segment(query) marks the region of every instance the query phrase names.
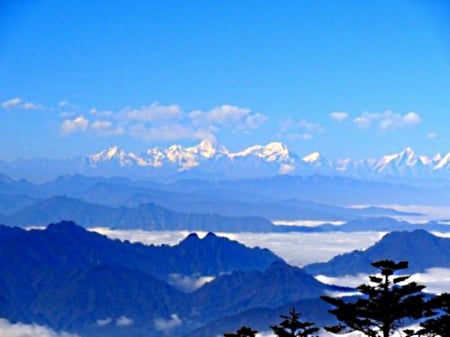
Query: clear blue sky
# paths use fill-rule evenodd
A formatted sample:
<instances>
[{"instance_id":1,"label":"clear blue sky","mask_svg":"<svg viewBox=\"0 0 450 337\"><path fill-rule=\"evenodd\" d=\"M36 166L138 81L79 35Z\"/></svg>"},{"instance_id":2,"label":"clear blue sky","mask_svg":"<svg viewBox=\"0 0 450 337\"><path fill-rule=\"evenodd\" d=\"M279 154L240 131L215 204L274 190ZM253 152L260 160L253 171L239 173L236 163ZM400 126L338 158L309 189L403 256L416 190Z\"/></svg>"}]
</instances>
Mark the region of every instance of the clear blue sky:
<instances>
[{"instance_id":1,"label":"clear blue sky","mask_svg":"<svg viewBox=\"0 0 450 337\"><path fill-rule=\"evenodd\" d=\"M446 1L331 1L61 1L0 1L0 159L39 157L61 158L92 153L113 145L137 152L156 146L162 147L173 144L194 145L202 139L213 139L233 151L255 144L283 141L301 156L317 150L330 159L346 157L367 158L400 151L409 145L424 155L450 151L450 4Z\"/></svg>"}]
</instances>

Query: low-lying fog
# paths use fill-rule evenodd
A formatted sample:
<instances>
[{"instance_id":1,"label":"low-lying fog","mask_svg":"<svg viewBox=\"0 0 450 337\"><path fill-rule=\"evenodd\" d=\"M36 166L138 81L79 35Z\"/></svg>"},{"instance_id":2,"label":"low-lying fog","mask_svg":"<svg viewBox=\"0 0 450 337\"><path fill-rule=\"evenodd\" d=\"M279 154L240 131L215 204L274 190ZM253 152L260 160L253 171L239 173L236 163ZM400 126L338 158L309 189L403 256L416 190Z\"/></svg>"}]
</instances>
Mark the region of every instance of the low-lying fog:
<instances>
[{"instance_id":1,"label":"low-lying fog","mask_svg":"<svg viewBox=\"0 0 450 337\"><path fill-rule=\"evenodd\" d=\"M356 250L366 249L382 238L387 233L383 232L356 232L350 233L331 232L327 233L216 233L216 234L242 243L251 247L267 248L293 265L300 267L310 263L327 261L336 255ZM133 230L114 230L106 228L95 228L91 230L105 235L111 238L146 244L162 244L175 245L185 238L190 233L186 231L155 231ZM426 285L426 290L435 293L448 292L450 281L450 269L440 268L431 268L425 273L413 275L411 279ZM323 282L337 285L350 286L356 286L367 281L367 275L357 275L338 278L332 278L324 276L317 277ZM450 237L450 233L432 233L436 235ZM200 237L206 236L206 232L197 232Z\"/></svg>"},{"instance_id":2,"label":"low-lying fog","mask_svg":"<svg viewBox=\"0 0 450 337\"><path fill-rule=\"evenodd\" d=\"M298 266L302 266L314 262L326 261L336 255L358 249L363 249L368 247L380 239L386 233L378 232L366 232L344 233L339 232L327 233L247 233L215 233L219 236L222 236L239 242L251 247L256 247L267 248L284 259L289 263ZM190 232L186 231L155 231L133 230L114 230L106 228L93 228L92 230L114 239L127 240L131 242L140 242L144 244L152 244L159 245L163 244L174 245L178 243L186 237ZM201 237L205 236L207 232L196 232Z\"/></svg>"}]
</instances>

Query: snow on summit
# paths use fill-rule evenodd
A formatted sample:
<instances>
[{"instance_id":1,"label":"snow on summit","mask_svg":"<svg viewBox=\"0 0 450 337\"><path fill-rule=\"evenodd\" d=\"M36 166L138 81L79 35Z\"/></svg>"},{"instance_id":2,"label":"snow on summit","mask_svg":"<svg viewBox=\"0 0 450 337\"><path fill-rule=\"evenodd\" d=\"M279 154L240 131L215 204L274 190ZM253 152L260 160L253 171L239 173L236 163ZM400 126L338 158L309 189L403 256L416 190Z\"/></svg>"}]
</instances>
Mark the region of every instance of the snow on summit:
<instances>
[{"instance_id":1,"label":"snow on summit","mask_svg":"<svg viewBox=\"0 0 450 337\"><path fill-rule=\"evenodd\" d=\"M125 151L117 146L111 147L98 153L89 156L89 163L95 167L102 164L115 165L119 167L139 167L151 169L158 169L166 167L180 171L186 171L196 168L200 170L216 170L220 173L231 174L230 170L234 170L233 176L244 174L250 175L256 168L261 169L265 167L264 172L255 172L263 175L280 174L312 174L316 173L345 175L363 177L371 177L382 175L402 175L417 177L428 174L448 174L450 167L450 152L444 156L437 154L433 156L419 155L409 146L401 152L364 160L340 159L334 161L326 160L318 151L308 154L300 158L281 142L271 142L265 145L253 145L239 151L231 152L226 148L208 140L204 140L194 146L186 147L174 144L164 149L156 147L147 149L140 154Z\"/></svg>"}]
</instances>

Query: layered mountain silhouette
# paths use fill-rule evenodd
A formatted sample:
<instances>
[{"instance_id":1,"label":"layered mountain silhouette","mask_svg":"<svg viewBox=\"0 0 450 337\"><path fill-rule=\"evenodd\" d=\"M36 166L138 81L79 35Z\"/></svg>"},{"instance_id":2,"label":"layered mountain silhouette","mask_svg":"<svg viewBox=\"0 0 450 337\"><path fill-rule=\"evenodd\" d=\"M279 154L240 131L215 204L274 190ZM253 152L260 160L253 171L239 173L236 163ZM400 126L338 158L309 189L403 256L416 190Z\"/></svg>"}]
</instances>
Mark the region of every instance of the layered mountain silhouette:
<instances>
[{"instance_id":1,"label":"layered mountain silhouette","mask_svg":"<svg viewBox=\"0 0 450 337\"><path fill-rule=\"evenodd\" d=\"M118 228L164 229L174 230L182 228L190 230L221 231L269 231L271 227L267 220L298 220L349 221L364 218L387 216L414 216L418 214L396 211L388 208L374 207L356 208L339 206L335 203L344 204L348 202L361 203L368 201L389 202L388 198L398 201L405 199L399 195L406 195L408 200L428 199L427 193L420 189L396 185L364 182L341 178L311 177L284 177L256 180L214 182L203 180L187 180L164 184L146 181L134 181L122 178L98 178L78 176L65 176L44 184L37 185L4 177L4 183L0 182L0 223L17 226L43 225L63 220L72 220L87 227L96 226L108 226ZM439 194L439 202L445 202L445 194ZM315 201L326 199L332 204ZM370 189L374 193L368 193L366 189Z\"/></svg>"},{"instance_id":2,"label":"layered mountain silhouette","mask_svg":"<svg viewBox=\"0 0 450 337\"><path fill-rule=\"evenodd\" d=\"M100 227L104 226L116 228L129 229L168 230L188 230L233 232L245 229L249 231L267 232L272 230L272 223L264 218L254 216L242 217L230 217L212 214L180 213L152 204L143 204L135 208L125 207L112 207L93 204L66 197L60 196L38 201L14 214L6 216L0 216L0 222L12 226L41 226L47 223L69 220L79 223L86 227Z\"/></svg>"},{"instance_id":3,"label":"layered mountain silhouette","mask_svg":"<svg viewBox=\"0 0 450 337\"><path fill-rule=\"evenodd\" d=\"M158 329L165 327L164 323L176 318L185 331L192 330L228 314L236 314L243 310L256 307L275 307L293 301L317 296L332 288L319 282L298 268L290 266L266 249L249 248L228 239L218 237L211 233L202 239L193 233L175 246L148 246L112 240L70 222L50 224L45 230L25 230L13 227L0 226L0 316L14 322L35 323L91 336L100 336L106 333L111 336L123 335L125 330L128 336L156 336ZM186 293L176 289L172 279L173 274L189 276L208 275L211 281L196 291ZM288 283L296 284L296 287L285 287Z\"/></svg>"},{"instance_id":4,"label":"layered mountain silhouette","mask_svg":"<svg viewBox=\"0 0 450 337\"><path fill-rule=\"evenodd\" d=\"M327 323L330 318L318 296L328 292L351 290L323 284L315 279L312 274L338 275L373 271L366 268L374 260L385 258L410 261L410 272L422 271L431 267L449 267L450 239L440 238L421 230L410 232L392 232L368 249L338 256L326 264L316 264L300 269L289 265L266 249L249 248L235 241L219 237L211 233L202 238L192 233L175 246L149 246L113 240L70 222L62 222L47 226L46 230L26 230L15 227L0 226L0 316L12 322L34 323L87 336L98 337L106 335L116 337L127 335L131 337L170 335L198 336L236 330L240 326L232 326L229 322L256 322L267 327L282 313L294 306L301 312L307 312L307 318L320 324ZM195 281L198 285L186 292L187 288L176 283L179 279ZM207 283L197 281L208 275Z\"/></svg>"},{"instance_id":5,"label":"layered mountain silhouette","mask_svg":"<svg viewBox=\"0 0 450 337\"><path fill-rule=\"evenodd\" d=\"M361 273L372 273L377 272L375 268L371 267L370 263L377 260L390 259L396 261L409 261L408 273L412 273L423 272L427 269L435 267L450 267L450 238L445 238L436 236L424 230L419 230L388 233L378 242L365 250L356 251L336 256L329 261L324 263L315 263L304 267L304 270L315 275L339 276L350 275L355 275Z\"/></svg>"}]
</instances>

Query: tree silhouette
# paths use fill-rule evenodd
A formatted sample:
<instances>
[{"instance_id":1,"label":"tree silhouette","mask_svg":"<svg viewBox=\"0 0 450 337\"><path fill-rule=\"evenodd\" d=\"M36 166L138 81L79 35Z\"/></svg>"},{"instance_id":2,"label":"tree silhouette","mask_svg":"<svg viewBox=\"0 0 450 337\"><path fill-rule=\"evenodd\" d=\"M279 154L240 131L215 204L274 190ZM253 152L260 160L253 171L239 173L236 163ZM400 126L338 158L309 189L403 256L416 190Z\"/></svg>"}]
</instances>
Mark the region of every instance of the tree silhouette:
<instances>
[{"instance_id":1,"label":"tree silhouette","mask_svg":"<svg viewBox=\"0 0 450 337\"><path fill-rule=\"evenodd\" d=\"M396 262L389 260L381 260L371 264L379 270L380 274L369 276L369 281L375 285L367 284L362 284L357 288L362 295L354 302L348 302L341 298L322 296L321 298L335 307L334 309L330 310L342 324L324 328L328 331L335 333L341 333L355 331L359 331L370 337L389 337L394 331L408 323L408 320L421 318L428 314L424 300L424 295L422 291L425 286L420 285L415 282L404 283L411 276L407 275L395 276L396 271L408 268L408 261Z\"/></svg>"},{"instance_id":2,"label":"tree silhouette","mask_svg":"<svg viewBox=\"0 0 450 337\"><path fill-rule=\"evenodd\" d=\"M242 327L234 333L226 333L225 332L224 337L255 337L258 332L258 331L253 330L249 327L244 326Z\"/></svg>"},{"instance_id":3,"label":"tree silhouette","mask_svg":"<svg viewBox=\"0 0 450 337\"><path fill-rule=\"evenodd\" d=\"M436 336L445 337L450 337L450 293L444 293L434 297L427 303L430 309L435 315L424 322L420 326L419 330L415 331L411 330L405 330L408 336L423 336L432 337Z\"/></svg>"},{"instance_id":4,"label":"tree silhouette","mask_svg":"<svg viewBox=\"0 0 450 337\"><path fill-rule=\"evenodd\" d=\"M291 309L288 316L281 315L280 317L284 319L279 325L274 325L270 327L277 337L309 337L313 334L320 330L319 328L314 326L314 323L310 322L304 322L300 321L300 314L295 311L295 309Z\"/></svg>"}]
</instances>

